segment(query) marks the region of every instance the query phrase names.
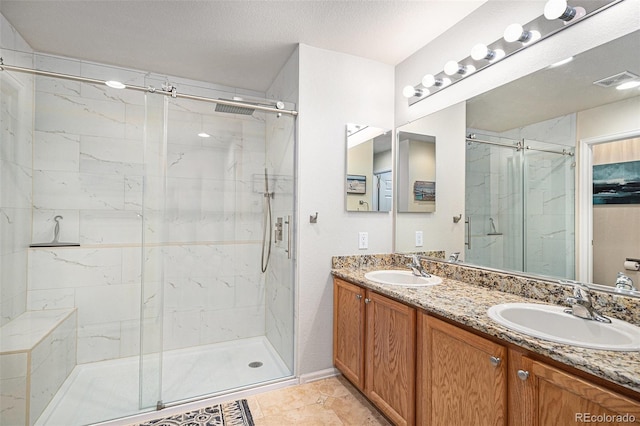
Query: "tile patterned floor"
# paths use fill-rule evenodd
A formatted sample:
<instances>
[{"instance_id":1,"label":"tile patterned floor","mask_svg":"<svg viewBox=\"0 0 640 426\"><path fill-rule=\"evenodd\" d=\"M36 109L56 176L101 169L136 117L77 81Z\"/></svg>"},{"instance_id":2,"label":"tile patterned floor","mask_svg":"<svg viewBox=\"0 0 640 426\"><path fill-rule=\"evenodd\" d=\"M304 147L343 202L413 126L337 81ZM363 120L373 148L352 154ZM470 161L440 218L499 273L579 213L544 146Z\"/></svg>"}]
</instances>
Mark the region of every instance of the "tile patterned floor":
<instances>
[{"instance_id":1,"label":"tile patterned floor","mask_svg":"<svg viewBox=\"0 0 640 426\"><path fill-rule=\"evenodd\" d=\"M297 426L354 425L360 426L391 425L348 381L341 376L268 392L247 398L256 426L281 426L287 424L293 424Z\"/></svg>"}]
</instances>

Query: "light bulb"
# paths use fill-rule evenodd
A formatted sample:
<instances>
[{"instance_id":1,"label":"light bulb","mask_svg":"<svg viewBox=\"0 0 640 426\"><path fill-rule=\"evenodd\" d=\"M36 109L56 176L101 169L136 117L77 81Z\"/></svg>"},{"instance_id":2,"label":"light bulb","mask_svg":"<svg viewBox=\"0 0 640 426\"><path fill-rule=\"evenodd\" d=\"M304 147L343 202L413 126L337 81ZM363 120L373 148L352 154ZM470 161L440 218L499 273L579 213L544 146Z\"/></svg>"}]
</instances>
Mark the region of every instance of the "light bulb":
<instances>
[{"instance_id":1,"label":"light bulb","mask_svg":"<svg viewBox=\"0 0 640 426\"><path fill-rule=\"evenodd\" d=\"M409 98L410 98L416 95L416 90L413 86L409 85L408 85L404 87L402 92L404 97Z\"/></svg>"},{"instance_id":2,"label":"light bulb","mask_svg":"<svg viewBox=\"0 0 640 426\"><path fill-rule=\"evenodd\" d=\"M452 76L456 74L464 75L474 73L476 70L475 66L471 65L462 66L458 62L454 61L450 61L445 64L444 71L447 75Z\"/></svg>"},{"instance_id":3,"label":"light bulb","mask_svg":"<svg viewBox=\"0 0 640 426\"><path fill-rule=\"evenodd\" d=\"M486 45L482 44L477 44L472 48L471 53L471 58L477 61L484 59L489 59L493 54L493 53Z\"/></svg>"},{"instance_id":4,"label":"light bulb","mask_svg":"<svg viewBox=\"0 0 640 426\"><path fill-rule=\"evenodd\" d=\"M208 138L212 135L209 135L209 134L205 132L201 132L196 135L202 138Z\"/></svg>"},{"instance_id":5,"label":"light bulb","mask_svg":"<svg viewBox=\"0 0 640 426\"><path fill-rule=\"evenodd\" d=\"M568 5L566 0L548 0L544 8L544 15L546 19L551 20L560 18L567 13L572 13L567 11Z\"/></svg>"},{"instance_id":6,"label":"light bulb","mask_svg":"<svg viewBox=\"0 0 640 426\"><path fill-rule=\"evenodd\" d=\"M422 78L421 82L423 86L427 87L431 87L435 85L436 84L436 80L434 76L431 74L427 74Z\"/></svg>"},{"instance_id":7,"label":"light bulb","mask_svg":"<svg viewBox=\"0 0 640 426\"><path fill-rule=\"evenodd\" d=\"M452 60L447 62L444 67L444 71L446 75L452 76L458 73L460 69L460 66L458 62Z\"/></svg>"},{"instance_id":8,"label":"light bulb","mask_svg":"<svg viewBox=\"0 0 640 426\"><path fill-rule=\"evenodd\" d=\"M110 87L116 89L122 89L126 88L126 85L118 81L112 80L108 80L110 81L105 81L105 84Z\"/></svg>"},{"instance_id":9,"label":"light bulb","mask_svg":"<svg viewBox=\"0 0 640 426\"><path fill-rule=\"evenodd\" d=\"M443 78L442 81L442 87L445 87L451 84L451 80L448 78Z\"/></svg>"},{"instance_id":10,"label":"light bulb","mask_svg":"<svg viewBox=\"0 0 640 426\"><path fill-rule=\"evenodd\" d=\"M572 7L568 5L566 0L548 0L544 8L544 16L549 20L560 19L566 23L575 19L578 19L586 15L586 10L582 7Z\"/></svg>"},{"instance_id":11,"label":"light bulb","mask_svg":"<svg viewBox=\"0 0 640 426\"><path fill-rule=\"evenodd\" d=\"M524 28L519 24L515 23L508 26L505 30L503 36L504 40L508 42L522 41L521 38L524 34Z\"/></svg>"},{"instance_id":12,"label":"light bulb","mask_svg":"<svg viewBox=\"0 0 640 426\"><path fill-rule=\"evenodd\" d=\"M504 40L510 43L512 42L519 41L525 44L532 42L541 38L540 32L535 30L530 31L526 31L520 24L515 23L510 25L506 28L503 36Z\"/></svg>"}]
</instances>

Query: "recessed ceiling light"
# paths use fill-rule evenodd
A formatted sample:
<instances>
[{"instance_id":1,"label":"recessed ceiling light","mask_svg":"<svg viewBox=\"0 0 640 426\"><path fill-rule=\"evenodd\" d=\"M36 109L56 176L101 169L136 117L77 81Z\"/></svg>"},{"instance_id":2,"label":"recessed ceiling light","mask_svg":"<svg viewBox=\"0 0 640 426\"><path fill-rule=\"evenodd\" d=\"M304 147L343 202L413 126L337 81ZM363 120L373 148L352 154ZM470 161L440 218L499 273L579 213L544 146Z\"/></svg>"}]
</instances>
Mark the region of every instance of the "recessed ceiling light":
<instances>
[{"instance_id":1,"label":"recessed ceiling light","mask_svg":"<svg viewBox=\"0 0 640 426\"><path fill-rule=\"evenodd\" d=\"M209 138L211 135L205 132L200 132L202 133L198 133L198 136L202 138Z\"/></svg>"},{"instance_id":2,"label":"recessed ceiling light","mask_svg":"<svg viewBox=\"0 0 640 426\"><path fill-rule=\"evenodd\" d=\"M126 85L118 81L112 80L108 80L110 81L105 81L105 84L110 87L116 89L122 89L126 88Z\"/></svg>"},{"instance_id":3,"label":"recessed ceiling light","mask_svg":"<svg viewBox=\"0 0 640 426\"><path fill-rule=\"evenodd\" d=\"M617 86L616 87L617 90L625 90L633 88L640 86L640 81L638 80L633 80L635 81L631 81L623 83Z\"/></svg>"}]
</instances>

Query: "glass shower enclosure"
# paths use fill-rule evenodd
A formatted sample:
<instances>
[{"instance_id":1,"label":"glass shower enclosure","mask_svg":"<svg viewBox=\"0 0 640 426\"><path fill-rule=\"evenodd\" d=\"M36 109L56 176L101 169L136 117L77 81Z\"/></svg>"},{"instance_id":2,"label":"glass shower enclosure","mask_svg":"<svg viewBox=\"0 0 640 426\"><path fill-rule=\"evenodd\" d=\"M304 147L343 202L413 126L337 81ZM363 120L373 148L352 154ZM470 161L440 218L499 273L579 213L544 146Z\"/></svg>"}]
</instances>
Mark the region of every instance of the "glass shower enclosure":
<instances>
[{"instance_id":1,"label":"glass shower enclosure","mask_svg":"<svg viewBox=\"0 0 640 426\"><path fill-rule=\"evenodd\" d=\"M23 58L19 66L44 72L40 74L6 68L0 72L2 134L1 216L8 219L2 222L2 330L8 330L34 316L63 317L70 321L52 320L43 336L64 328L65 366L55 365L56 359L41 358L27 377L16 383L16 372L3 368L1 380L12 380L11 395L7 396L7 381L2 381L3 397L31 402L16 408L20 424L87 424L118 418L198 398L220 395L294 377L295 123L294 105L285 103L281 113L260 110L261 105L272 109L276 104L257 93L244 95L246 108L219 108L216 99L231 99L236 94L229 88L180 78L180 87L170 87L169 77L69 59L24 53L12 55L5 49L5 58ZM159 90L119 90L81 79L122 80L126 85ZM0 357L16 354L3 340ZM264 273L261 267L262 251L270 254ZM35 347L19 347L26 353L39 350ZM57 73L78 79L56 77Z\"/></svg>"},{"instance_id":2,"label":"glass shower enclosure","mask_svg":"<svg viewBox=\"0 0 640 426\"><path fill-rule=\"evenodd\" d=\"M516 140L498 135L469 129L466 148L465 241L465 262L495 268L556 277L574 277L574 160L566 146L531 140Z\"/></svg>"}]
</instances>

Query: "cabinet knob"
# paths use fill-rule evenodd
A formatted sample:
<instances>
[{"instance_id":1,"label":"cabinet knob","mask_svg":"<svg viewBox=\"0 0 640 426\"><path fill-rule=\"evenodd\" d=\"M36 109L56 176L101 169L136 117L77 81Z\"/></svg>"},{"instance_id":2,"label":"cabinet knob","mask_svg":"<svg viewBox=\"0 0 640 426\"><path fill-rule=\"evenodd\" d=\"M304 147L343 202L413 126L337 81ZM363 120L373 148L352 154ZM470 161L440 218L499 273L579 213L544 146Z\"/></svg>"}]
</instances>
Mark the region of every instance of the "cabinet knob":
<instances>
[{"instance_id":1,"label":"cabinet knob","mask_svg":"<svg viewBox=\"0 0 640 426\"><path fill-rule=\"evenodd\" d=\"M365 298L364 300L365 304L367 304L371 302L372 301L368 298Z\"/></svg>"},{"instance_id":2,"label":"cabinet knob","mask_svg":"<svg viewBox=\"0 0 640 426\"><path fill-rule=\"evenodd\" d=\"M356 297L356 299L361 300L363 296L359 294L357 294Z\"/></svg>"},{"instance_id":3,"label":"cabinet knob","mask_svg":"<svg viewBox=\"0 0 640 426\"><path fill-rule=\"evenodd\" d=\"M501 358L493 356L490 357L490 362L492 366L497 367L499 366L501 362Z\"/></svg>"},{"instance_id":4,"label":"cabinet knob","mask_svg":"<svg viewBox=\"0 0 640 426\"><path fill-rule=\"evenodd\" d=\"M518 370L517 373L518 377L523 381L525 381L527 380L529 376L529 372L525 370Z\"/></svg>"}]
</instances>

